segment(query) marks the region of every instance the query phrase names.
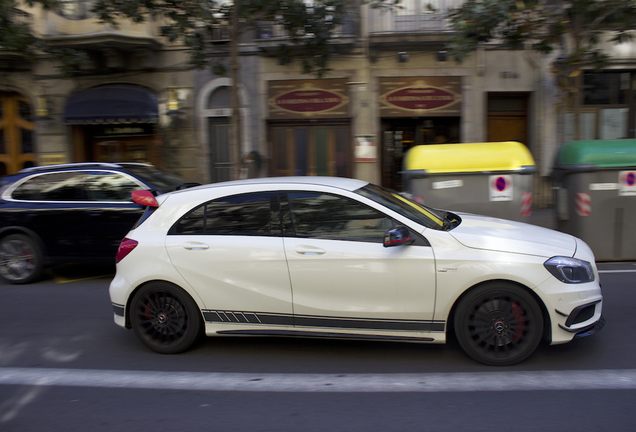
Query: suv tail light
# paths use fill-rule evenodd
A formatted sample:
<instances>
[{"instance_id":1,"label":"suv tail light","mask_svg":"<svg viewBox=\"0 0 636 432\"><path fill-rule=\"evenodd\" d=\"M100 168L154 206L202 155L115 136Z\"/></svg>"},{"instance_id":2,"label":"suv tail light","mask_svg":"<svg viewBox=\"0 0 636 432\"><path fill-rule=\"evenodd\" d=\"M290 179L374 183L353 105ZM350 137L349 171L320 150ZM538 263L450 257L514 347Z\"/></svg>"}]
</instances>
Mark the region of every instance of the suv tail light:
<instances>
[{"instance_id":1,"label":"suv tail light","mask_svg":"<svg viewBox=\"0 0 636 432\"><path fill-rule=\"evenodd\" d=\"M117 251L115 263L118 263L125 257L138 245L138 241L126 238L124 238L121 242L119 246Z\"/></svg>"}]
</instances>

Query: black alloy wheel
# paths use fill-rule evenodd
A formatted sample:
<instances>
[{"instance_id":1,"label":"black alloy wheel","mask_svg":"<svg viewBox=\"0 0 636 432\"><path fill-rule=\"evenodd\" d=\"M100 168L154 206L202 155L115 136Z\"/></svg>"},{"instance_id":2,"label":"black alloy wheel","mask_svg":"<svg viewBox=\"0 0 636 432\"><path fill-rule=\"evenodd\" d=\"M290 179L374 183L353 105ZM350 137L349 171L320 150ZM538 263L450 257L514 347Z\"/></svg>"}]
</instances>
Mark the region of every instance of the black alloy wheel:
<instances>
[{"instance_id":1,"label":"black alloy wheel","mask_svg":"<svg viewBox=\"0 0 636 432\"><path fill-rule=\"evenodd\" d=\"M191 347L200 338L202 331L202 318L199 308L191 297L180 288L165 282L153 282L142 287L134 296L131 303L130 319L132 327L136 335L151 349L159 353L170 354L182 352Z\"/></svg>"},{"instance_id":2,"label":"black alloy wheel","mask_svg":"<svg viewBox=\"0 0 636 432\"><path fill-rule=\"evenodd\" d=\"M0 240L0 276L7 281L13 284L25 284L33 282L41 277L43 270L43 255L36 241L27 235L21 234L10 234Z\"/></svg>"},{"instance_id":3,"label":"black alloy wheel","mask_svg":"<svg viewBox=\"0 0 636 432\"><path fill-rule=\"evenodd\" d=\"M457 339L465 352L475 360L488 365L511 365L521 362L534 352L541 340L543 331L543 317L539 306L531 294L516 285L505 283L491 283L472 290L458 304L454 322Z\"/></svg>"}]
</instances>

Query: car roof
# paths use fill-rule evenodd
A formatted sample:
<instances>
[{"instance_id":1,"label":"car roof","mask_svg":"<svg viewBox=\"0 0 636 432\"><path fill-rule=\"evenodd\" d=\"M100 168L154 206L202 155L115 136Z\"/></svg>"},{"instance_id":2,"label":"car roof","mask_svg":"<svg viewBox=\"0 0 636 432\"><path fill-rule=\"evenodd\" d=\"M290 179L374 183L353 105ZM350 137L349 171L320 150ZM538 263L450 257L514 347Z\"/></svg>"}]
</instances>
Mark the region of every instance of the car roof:
<instances>
[{"instance_id":1,"label":"car roof","mask_svg":"<svg viewBox=\"0 0 636 432\"><path fill-rule=\"evenodd\" d=\"M368 184L368 182L356 179L337 177L313 176L294 176L290 177L271 177L248 179L214 183L204 185L180 191L172 192L177 193L195 189L201 190L201 189L248 185L308 185L333 187L343 189L349 191L354 191Z\"/></svg>"},{"instance_id":2,"label":"car roof","mask_svg":"<svg viewBox=\"0 0 636 432\"><path fill-rule=\"evenodd\" d=\"M152 165L141 163L132 163L128 162L116 163L90 162L83 163L75 163L52 165L45 165L26 168L19 171L18 174L27 174L35 172L51 171L72 169L93 168L100 168L123 169L134 167L153 167Z\"/></svg>"}]
</instances>

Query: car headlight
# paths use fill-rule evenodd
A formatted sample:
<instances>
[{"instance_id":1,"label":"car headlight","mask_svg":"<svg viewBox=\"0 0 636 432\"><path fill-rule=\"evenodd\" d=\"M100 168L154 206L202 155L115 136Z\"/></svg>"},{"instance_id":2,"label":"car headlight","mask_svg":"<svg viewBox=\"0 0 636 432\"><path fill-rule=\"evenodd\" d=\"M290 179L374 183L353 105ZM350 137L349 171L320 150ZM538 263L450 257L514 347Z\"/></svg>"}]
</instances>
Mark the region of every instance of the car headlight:
<instances>
[{"instance_id":1,"label":"car headlight","mask_svg":"<svg viewBox=\"0 0 636 432\"><path fill-rule=\"evenodd\" d=\"M551 258L544 263L544 267L555 277L562 282L570 284L574 284L591 282L595 280L593 269L591 263L579 259L567 257L556 256Z\"/></svg>"}]
</instances>

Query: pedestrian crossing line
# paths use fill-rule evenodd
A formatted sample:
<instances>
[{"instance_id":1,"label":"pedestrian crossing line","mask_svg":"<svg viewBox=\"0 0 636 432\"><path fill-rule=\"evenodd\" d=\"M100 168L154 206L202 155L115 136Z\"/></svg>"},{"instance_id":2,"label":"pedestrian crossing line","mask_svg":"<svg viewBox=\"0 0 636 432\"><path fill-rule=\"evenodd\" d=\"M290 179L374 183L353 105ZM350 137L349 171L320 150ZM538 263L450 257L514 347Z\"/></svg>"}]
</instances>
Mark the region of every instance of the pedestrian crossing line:
<instances>
[{"instance_id":1,"label":"pedestrian crossing line","mask_svg":"<svg viewBox=\"0 0 636 432\"><path fill-rule=\"evenodd\" d=\"M100 388L182 390L260 392L465 392L488 391L494 392L513 391L619 390L636 390L636 370L527 371L447 373L347 374L226 373L101 370L30 368L15 368L5 367L0 369L0 385L53 386L70 386Z\"/></svg>"}]
</instances>

